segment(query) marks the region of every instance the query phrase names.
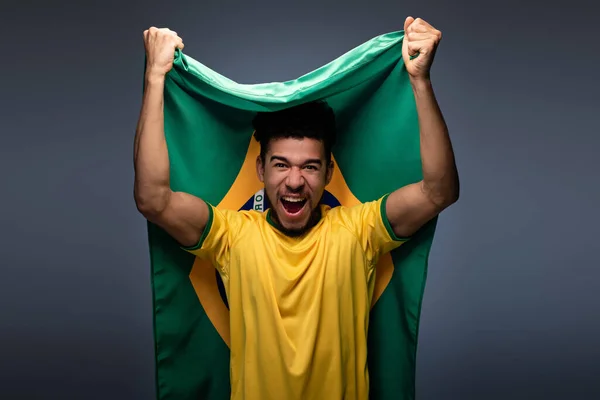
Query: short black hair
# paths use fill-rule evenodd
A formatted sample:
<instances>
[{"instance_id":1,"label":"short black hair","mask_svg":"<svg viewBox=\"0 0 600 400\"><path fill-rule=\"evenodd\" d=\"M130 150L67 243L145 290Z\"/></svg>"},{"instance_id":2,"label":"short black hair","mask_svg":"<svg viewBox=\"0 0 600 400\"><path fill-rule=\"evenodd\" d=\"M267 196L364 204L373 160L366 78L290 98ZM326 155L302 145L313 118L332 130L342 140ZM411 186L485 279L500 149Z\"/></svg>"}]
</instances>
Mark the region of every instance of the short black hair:
<instances>
[{"instance_id":1,"label":"short black hair","mask_svg":"<svg viewBox=\"0 0 600 400\"><path fill-rule=\"evenodd\" d=\"M252 122L255 131L254 137L260 144L261 149L259 153L264 164L266 154L270 140L282 138L310 138L322 141L324 145L326 161L328 165L331 160L331 155L332 149L335 144L337 136L335 114L332 108L324 101L320 100L306 103L271 112L258 112Z\"/></svg>"}]
</instances>

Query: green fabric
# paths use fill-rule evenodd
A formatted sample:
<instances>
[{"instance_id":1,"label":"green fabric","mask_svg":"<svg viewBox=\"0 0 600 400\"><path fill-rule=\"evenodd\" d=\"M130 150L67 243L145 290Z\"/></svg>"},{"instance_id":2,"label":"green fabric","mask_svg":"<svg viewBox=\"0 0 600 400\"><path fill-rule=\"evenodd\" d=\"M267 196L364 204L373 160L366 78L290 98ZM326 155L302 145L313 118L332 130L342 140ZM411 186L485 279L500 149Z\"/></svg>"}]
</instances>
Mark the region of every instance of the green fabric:
<instances>
[{"instance_id":1,"label":"green fabric","mask_svg":"<svg viewBox=\"0 0 600 400\"><path fill-rule=\"evenodd\" d=\"M401 55L403 31L378 36L349 51L328 64L292 81L245 85L227 79L181 52L176 52L174 67L167 76L165 87L165 132L169 149L172 189L197 195L212 204L219 204L235 180L246 155L252 136L251 121L256 111L273 111L313 100L324 99L335 109L340 135L333 154L351 191L361 202L373 200L402 186L421 179L418 123L413 93ZM151 259L155 336L157 397L162 400L225 399L229 397L229 349L208 318L190 282L190 273L194 259L161 229L149 223L148 227ZM369 364L372 399L413 399L415 395L415 363L421 303L425 284L428 258L437 219L433 219L404 245L391 253L395 267L392 279L371 313L369 340Z\"/></svg>"}]
</instances>

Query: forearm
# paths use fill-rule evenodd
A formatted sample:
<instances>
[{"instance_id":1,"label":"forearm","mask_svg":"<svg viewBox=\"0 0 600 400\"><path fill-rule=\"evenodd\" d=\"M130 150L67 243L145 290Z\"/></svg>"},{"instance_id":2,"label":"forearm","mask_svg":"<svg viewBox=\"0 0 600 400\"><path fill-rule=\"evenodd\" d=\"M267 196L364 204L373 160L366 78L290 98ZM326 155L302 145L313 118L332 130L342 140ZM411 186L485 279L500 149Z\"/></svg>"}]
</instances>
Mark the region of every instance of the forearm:
<instances>
[{"instance_id":1,"label":"forearm","mask_svg":"<svg viewBox=\"0 0 600 400\"><path fill-rule=\"evenodd\" d=\"M158 212L166 207L170 195L169 170L169 162L168 151L164 131L164 113L163 108L164 76L148 72L145 79L145 88L141 110L135 136L134 149L134 160L135 178L134 191L136 203L141 212Z\"/></svg>"},{"instance_id":2,"label":"forearm","mask_svg":"<svg viewBox=\"0 0 600 400\"><path fill-rule=\"evenodd\" d=\"M457 200L459 193L459 180L455 160L448 129L434 94L430 79L411 80L416 102L420 132L420 139L423 179L422 188L436 205L443 208Z\"/></svg>"}]
</instances>

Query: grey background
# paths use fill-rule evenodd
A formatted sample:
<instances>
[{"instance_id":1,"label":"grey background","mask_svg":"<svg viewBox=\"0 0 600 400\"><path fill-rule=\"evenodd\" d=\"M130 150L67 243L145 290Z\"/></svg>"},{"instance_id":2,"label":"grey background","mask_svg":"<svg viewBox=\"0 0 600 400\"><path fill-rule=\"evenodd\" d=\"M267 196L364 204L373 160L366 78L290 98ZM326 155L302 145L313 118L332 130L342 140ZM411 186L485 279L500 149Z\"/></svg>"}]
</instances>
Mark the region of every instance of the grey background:
<instances>
[{"instance_id":1,"label":"grey background","mask_svg":"<svg viewBox=\"0 0 600 400\"><path fill-rule=\"evenodd\" d=\"M577 0L562 3L517 1L490 2L429 0L425 1L215 1L189 2L24 2L2 2L0 128L1 223L0 238L0 397L4 399L153 399L154 389L151 295L145 225L132 200L132 141L140 104L143 61L142 31L151 25L168 26L184 37L186 53L233 80L248 83L294 79L378 34L402 29L405 15L421 16L444 32L432 74L436 92L451 131L462 181L461 201L442 214L431 257L429 278L422 312L417 383L418 399L600 399L600 374L599 227L598 94L597 7Z\"/></svg>"}]
</instances>

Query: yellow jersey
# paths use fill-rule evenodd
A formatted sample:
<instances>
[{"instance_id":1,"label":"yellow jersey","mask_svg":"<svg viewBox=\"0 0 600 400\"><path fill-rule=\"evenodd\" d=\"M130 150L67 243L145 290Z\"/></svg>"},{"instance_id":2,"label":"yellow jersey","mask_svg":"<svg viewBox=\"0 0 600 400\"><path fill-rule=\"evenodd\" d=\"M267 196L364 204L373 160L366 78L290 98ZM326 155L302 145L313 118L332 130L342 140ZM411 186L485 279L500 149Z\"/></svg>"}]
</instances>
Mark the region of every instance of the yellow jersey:
<instances>
[{"instance_id":1,"label":"yellow jersey","mask_svg":"<svg viewBox=\"0 0 600 400\"><path fill-rule=\"evenodd\" d=\"M399 246L408 239L395 237L385 213L387 195L377 200L351 207L321 205L321 218L313 228L302 236L290 237L279 231L271 218L271 212L221 210L209 204L209 220L198 245L183 249L197 256L210 259L222 278L229 303L231 340L230 368L231 398L235 400L339 400L368 399L369 381L367 366L367 338L370 308L375 279L375 267L381 255Z\"/></svg>"}]
</instances>

